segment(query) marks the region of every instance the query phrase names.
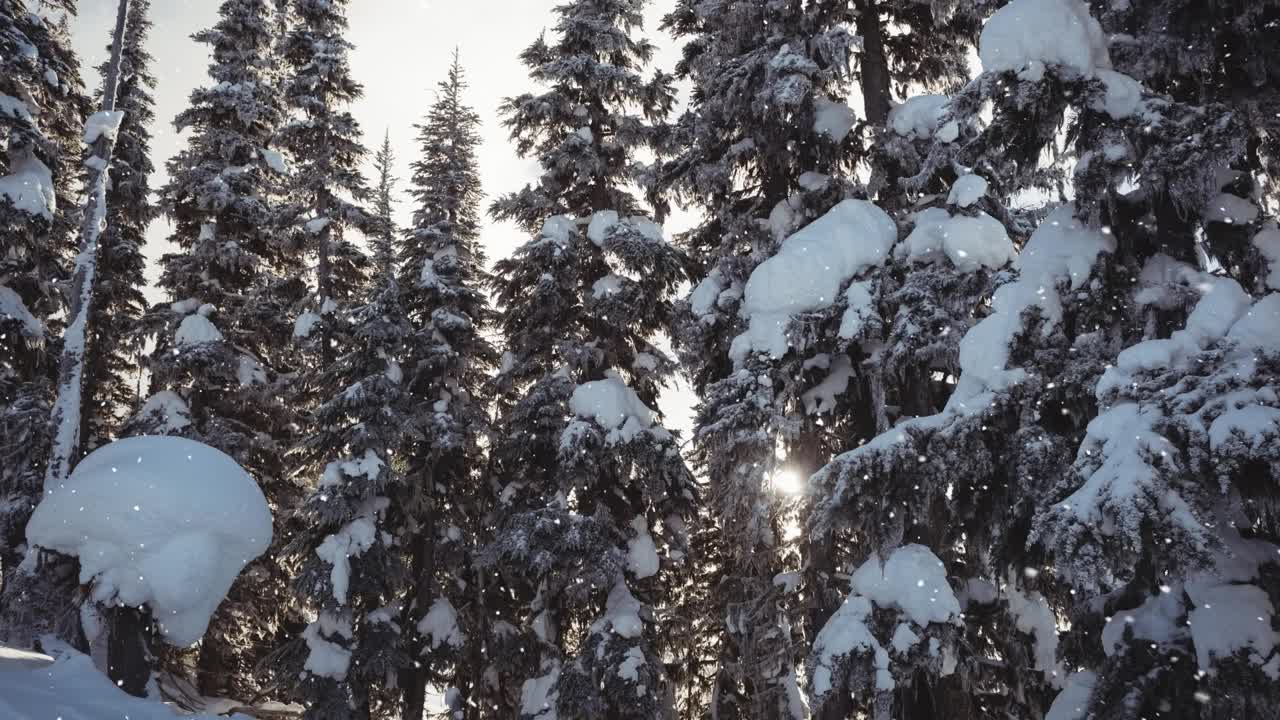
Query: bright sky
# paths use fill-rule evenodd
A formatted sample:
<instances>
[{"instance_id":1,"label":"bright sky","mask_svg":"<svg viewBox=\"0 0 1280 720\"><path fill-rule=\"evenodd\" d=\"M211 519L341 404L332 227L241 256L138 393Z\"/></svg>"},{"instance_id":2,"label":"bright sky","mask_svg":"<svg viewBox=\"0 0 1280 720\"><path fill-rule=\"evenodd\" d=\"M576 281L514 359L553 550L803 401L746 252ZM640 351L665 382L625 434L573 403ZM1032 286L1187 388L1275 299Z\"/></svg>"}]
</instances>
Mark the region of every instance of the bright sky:
<instances>
[{"instance_id":1,"label":"bright sky","mask_svg":"<svg viewBox=\"0 0 1280 720\"><path fill-rule=\"evenodd\" d=\"M518 55L544 29L554 26L552 10L560 0L351 0L349 7L350 40L356 47L351 59L355 79L364 86L365 98L353 108L371 150L381 143L384 131L390 132L402 192L416 151L415 127L432 102L436 85L445 76L455 45L459 47L470 85L469 100L484 120L484 142L479 153L481 175L490 198L518 189L537 176L537 164L517 157L496 112L502 99L532 89ZM170 122L186 105L190 90L207 83L208 48L189 39L194 32L214 25L220 0L153 0L151 50L155 58L153 71L159 80L152 152L158 171L151 184L158 188L168 180L164 164L181 148L183 141L174 131ZM74 23L74 44L81 57L86 85L101 82L94 69L104 58L115 15L116 0L81 0L79 16ZM674 0L652 0L645 33L661 49L654 65L670 71L680 55L675 42L658 29L659 19L674 5ZM512 225L489 222L483 237L491 258L506 256L525 238ZM689 393L679 389L664 396L662 406L672 429L688 429ZM148 258L155 259L167 251L168 222L161 218L148 231ZM668 231L681 230L688 220L678 212L668 222ZM405 224L412 209L407 201L397 204L398 222ZM148 278L159 276L153 263Z\"/></svg>"}]
</instances>

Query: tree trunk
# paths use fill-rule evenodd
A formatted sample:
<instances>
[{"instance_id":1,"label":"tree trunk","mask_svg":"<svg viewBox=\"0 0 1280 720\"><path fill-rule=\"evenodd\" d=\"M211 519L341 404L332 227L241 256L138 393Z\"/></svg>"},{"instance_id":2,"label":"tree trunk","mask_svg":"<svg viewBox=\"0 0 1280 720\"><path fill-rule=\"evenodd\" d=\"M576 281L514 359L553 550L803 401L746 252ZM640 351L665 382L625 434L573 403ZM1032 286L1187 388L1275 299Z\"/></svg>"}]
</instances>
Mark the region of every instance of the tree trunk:
<instances>
[{"instance_id":1,"label":"tree trunk","mask_svg":"<svg viewBox=\"0 0 1280 720\"><path fill-rule=\"evenodd\" d=\"M108 677L126 692L137 697L145 697L150 676L150 662L146 644L147 620L145 611L129 607L116 607L109 610Z\"/></svg>"},{"instance_id":2,"label":"tree trunk","mask_svg":"<svg viewBox=\"0 0 1280 720\"><path fill-rule=\"evenodd\" d=\"M856 26L859 35L863 40L860 80L866 118L871 125L883 127L887 122L891 106L890 75L884 43L883 31L875 0L856 0L855 5L858 14Z\"/></svg>"},{"instance_id":3,"label":"tree trunk","mask_svg":"<svg viewBox=\"0 0 1280 720\"><path fill-rule=\"evenodd\" d=\"M435 569L435 506L431 501L434 479L430 470L423 470L421 489L426 498L421 527L414 543L411 569L414 586L412 590L412 599L405 611L403 623L406 632L416 631L413 617L419 617L425 612L432 599L432 589ZM426 669L416 664L401 671L399 681L404 690L402 718L422 718L425 705L426 683ZM414 660L418 660L424 645L419 637L409 648Z\"/></svg>"}]
</instances>

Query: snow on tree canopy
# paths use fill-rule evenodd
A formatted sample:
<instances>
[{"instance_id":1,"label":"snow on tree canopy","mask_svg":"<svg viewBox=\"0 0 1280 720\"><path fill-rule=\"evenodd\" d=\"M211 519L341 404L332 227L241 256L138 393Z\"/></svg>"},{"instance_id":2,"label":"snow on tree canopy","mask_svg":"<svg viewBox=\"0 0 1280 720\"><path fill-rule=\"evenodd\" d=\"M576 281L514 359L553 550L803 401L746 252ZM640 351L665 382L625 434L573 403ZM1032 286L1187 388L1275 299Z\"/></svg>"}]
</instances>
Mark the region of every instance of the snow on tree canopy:
<instances>
[{"instance_id":1,"label":"snow on tree canopy","mask_svg":"<svg viewBox=\"0 0 1280 720\"><path fill-rule=\"evenodd\" d=\"M980 37L979 56L984 72L1017 71L1034 62L1071 67L1090 77L1096 68L1111 68L1107 45L1107 38L1099 23L1091 16L1087 5L1080 0L1013 0L992 15L985 24Z\"/></svg>"},{"instance_id":2,"label":"snow on tree canopy","mask_svg":"<svg viewBox=\"0 0 1280 720\"><path fill-rule=\"evenodd\" d=\"M945 623L960 614L959 602L946 579L946 570L943 562L926 547L918 544L909 544L893 550L882 566L878 555L873 554L853 575L850 582L853 592L868 598L876 605L883 608L898 608L917 625L924 626L932 622Z\"/></svg>"},{"instance_id":3,"label":"snow on tree canopy","mask_svg":"<svg viewBox=\"0 0 1280 720\"><path fill-rule=\"evenodd\" d=\"M740 364L751 351L766 352L777 359L788 351L786 328L795 314L823 309L834 303L843 285L861 272L883 263L897 237L897 225L884 211L868 201L848 199L841 202L825 214L786 239L776 254L755 269L745 287L742 314L749 322L747 331L733 340L730 356Z\"/></svg>"},{"instance_id":4,"label":"snow on tree canopy","mask_svg":"<svg viewBox=\"0 0 1280 720\"><path fill-rule=\"evenodd\" d=\"M815 102L815 120L814 129L816 133L824 134L836 143L842 142L852 129L855 123L856 116L853 110L843 102L835 101L821 96Z\"/></svg>"},{"instance_id":5,"label":"snow on tree canopy","mask_svg":"<svg viewBox=\"0 0 1280 720\"><path fill-rule=\"evenodd\" d=\"M579 385L574 391L570 399L570 410L579 417L593 419L602 427L609 430L619 429L625 441L639 432L652 426L655 420L654 413L618 376L612 374L602 380L589 382Z\"/></svg>"},{"instance_id":6,"label":"snow on tree canopy","mask_svg":"<svg viewBox=\"0 0 1280 720\"><path fill-rule=\"evenodd\" d=\"M56 192L51 169L27 149L17 153L10 151L10 174L0 178L0 197L8 200L19 211L51 220L56 209Z\"/></svg>"},{"instance_id":7,"label":"snow on tree canopy","mask_svg":"<svg viewBox=\"0 0 1280 720\"><path fill-rule=\"evenodd\" d=\"M945 113L950 98L943 95L922 95L908 99L890 111L888 119L889 127L899 135L921 139L930 139L938 127L940 120Z\"/></svg>"},{"instance_id":8,"label":"snow on tree canopy","mask_svg":"<svg viewBox=\"0 0 1280 720\"><path fill-rule=\"evenodd\" d=\"M168 643L187 647L201 638L213 613L244 566L266 550L272 538L272 515L255 481L232 458L204 444L180 437L148 436L123 439L99 448L81 461L64 485L48 491L27 525L27 539L32 545L80 557L80 582L93 585L93 599L107 604L148 605Z\"/></svg>"},{"instance_id":9,"label":"snow on tree canopy","mask_svg":"<svg viewBox=\"0 0 1280 720\"><path fill-rule=\"evenodd\" d=\"M1043 331L1046 335L1055 331L1062 317L1062 301L1058 291L1059 283L1066 283L1070 289L1077 290L1089 279L1097 255L1114 251L1114 238L1090 229L1073 217L1069 208L1063 207L1052 212L1035 231L1015 261L1019 276L1018 280L1000 287L992 298L992 313L969 331L961 341L959 358L962 374L956 389L948 403L948 409L979 410L973 400L983 392L1002 390L1022 379L1024 371L1008 369L1009 344L1022 328L1022 315L1025 310L1038 306L1045 320Z\"/></svg>"},{"instance_id":10,"label":"snow on tree canopy","mask_svg":"<svg viewBox=\"0 0 1280 720\"><path fill-rule=\"evenodd\" d=\"M1015 255L1014 247L1003 225L986 213L978 212L977 216L953 215L939 208L928 208L916 216L916 226L906 240L895 249L895 257L921 262L936 262L944 253L960 272L971 272L982 268L997 269L1008 263Z\"/></svg>"},{"instance_id":11,"label":"snow on tree canopy","mask_svg":"<svg viewBox=\"0 0 1280 720\"><path fill-rule=\"evenodd\" d=\"M10 288L0 285L0 317L10 317L20 322L23 328L23 334L30 338L37 339L42 338L44 334L44 328L41 322L32 315L20 296Z\"/></svg>"}]
</instances>

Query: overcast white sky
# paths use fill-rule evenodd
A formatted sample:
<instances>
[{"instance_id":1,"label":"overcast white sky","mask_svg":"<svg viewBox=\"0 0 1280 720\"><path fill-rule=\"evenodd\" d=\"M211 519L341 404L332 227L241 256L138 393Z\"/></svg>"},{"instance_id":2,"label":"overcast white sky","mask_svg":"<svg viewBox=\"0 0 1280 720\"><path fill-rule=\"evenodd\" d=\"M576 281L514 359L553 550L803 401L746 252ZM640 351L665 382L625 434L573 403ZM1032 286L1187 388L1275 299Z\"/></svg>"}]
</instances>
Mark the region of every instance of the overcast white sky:
<instances>
[{"instance_id":1,"label":"overcast white sky","mask_svg":"<svg viewBox=\"0 0 1280 720\"><path fill-rule=\"evenodd\" d=\"M381 142L384 131L389 131L397 159L401 191L416 149L414 124L420 120L433 100L436 83L444 77L455 45L459 47L470 84L469 100L484 120L484 141L479 154L481 175L490 198L520 188L536 176L536 163L517 158L496 113L502 98L530 90L531 84L517 56L543 30L554 26L552 10L561 0L351 0L349 6L350 40L356 47L351 59L355 79L364 86L365 96L353 109L371 149ZM172 119L185 107L190 90L207 82L208 47L191 41L190 35L215 23L220 0L152 0L151 52L155 57L157 119L154 128L153 155L158 171L151 185L160 188L167 180L164 163L180 149L183 141L173 130ZM101 81L94 68L103 60L115 14L116 0L81 0L79 16L74 22L74 44L81 57L85 82L91 86ZM661 50L654 64L670 71L680 54L675 42L658 29L659 20L674 4L674 0L652 0L645 32ZM489 222L483 236L492 259L508 255L524 238L513 226ZM663 403L670 427L687 429L688 392L670 393ZM161 218L148 231L148 257L154 259L165 253L168 223ZM668 223L668 230L680 230L688 220L678 212ZM407 201L397 205L398 220L403 224L412 210ZM158 276L154 264L148 277Z\"/></svg>"}]
</instances>

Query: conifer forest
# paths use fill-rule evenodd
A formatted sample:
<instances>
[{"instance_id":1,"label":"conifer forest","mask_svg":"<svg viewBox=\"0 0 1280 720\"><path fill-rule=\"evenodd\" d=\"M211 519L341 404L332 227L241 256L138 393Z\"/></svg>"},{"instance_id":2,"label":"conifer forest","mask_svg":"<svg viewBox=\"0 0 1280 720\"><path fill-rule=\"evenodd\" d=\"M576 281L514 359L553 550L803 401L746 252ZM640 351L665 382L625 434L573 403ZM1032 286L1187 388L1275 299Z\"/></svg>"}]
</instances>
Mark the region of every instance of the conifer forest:
<instances>
[{"instance_id":1,"label":"conifer forest","mask_svg":"<svg viewBox=\"0 0 1280 720\"><path fill-rule=\"evenodd\" d=\"M1280 0L0 0L0 720L1280 720Z\"/></svg>"}]
</instances>

